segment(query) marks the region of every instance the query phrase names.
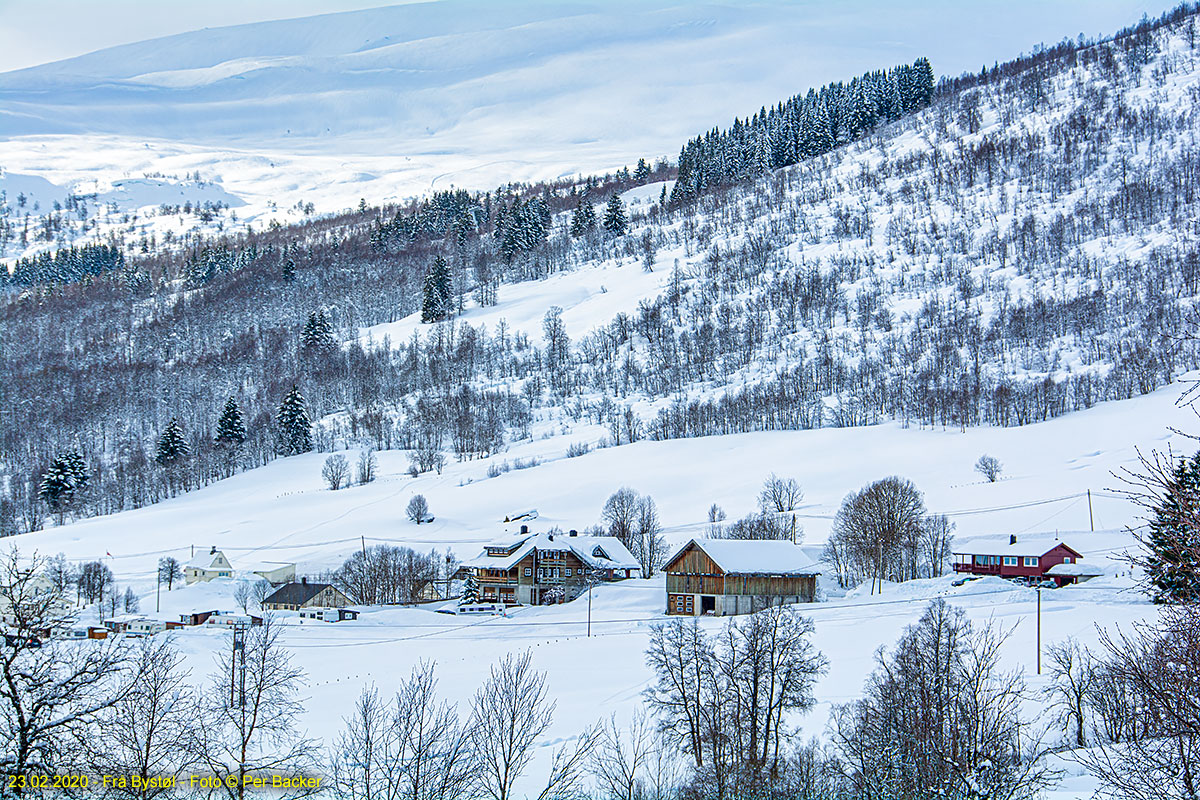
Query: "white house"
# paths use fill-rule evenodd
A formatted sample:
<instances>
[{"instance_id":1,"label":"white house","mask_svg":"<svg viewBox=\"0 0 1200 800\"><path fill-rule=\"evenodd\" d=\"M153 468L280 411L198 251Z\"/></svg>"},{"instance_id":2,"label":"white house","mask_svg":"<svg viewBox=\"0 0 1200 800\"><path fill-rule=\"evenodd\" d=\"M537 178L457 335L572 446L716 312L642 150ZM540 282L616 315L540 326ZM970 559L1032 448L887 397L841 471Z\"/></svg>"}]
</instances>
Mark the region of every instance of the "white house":
<instances>
[{"instance_id":1,"label":"white house","mask_svg":"<svg viewBox=\"0 0 1200 800\"><path fill-rule=\"evenodd\" d=\"M186 584L211 581L216 578L228 578L232 576L233 569L231 564L222 551L212 547L209 553L195 556L184 565L184 575Z\"/></svg>"}]
</instances>

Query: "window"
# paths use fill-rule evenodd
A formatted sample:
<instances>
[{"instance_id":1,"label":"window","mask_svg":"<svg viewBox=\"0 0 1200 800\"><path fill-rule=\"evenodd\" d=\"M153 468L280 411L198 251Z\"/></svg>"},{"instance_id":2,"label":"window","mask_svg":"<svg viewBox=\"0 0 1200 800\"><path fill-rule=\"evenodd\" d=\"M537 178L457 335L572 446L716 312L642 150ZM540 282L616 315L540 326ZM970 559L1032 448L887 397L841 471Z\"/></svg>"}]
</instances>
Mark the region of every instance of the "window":
<instances>
[{"instance_id":1,"label":"window","mask_svg":"<svg viewBox=\"0 0 1200 800\"><path fill-rule=\"evenodd\" d=\"M572 577L573 573L573 572L572 568L566 568L566 577Z\"/></svg>"},{"instance_id":2,"label":"window","mask_svg":"<svg viewBox=\"0 0 1200 800\"><path fill-rule=\"evenodd\" d=\"M1036 567L1039 565L1039 561L1038 557L1024 557L1024 566L1029 567Z\"/></svg>"},{"instance_id":3,"label":"window","mask_svg":"<svg viewBox=\"0 0 1200 800\"><path fill-rule=\"evenodd\" d=\"M524 567L524 576L527 577L531 577L532 573L532 568L528 567Z\"/></svg>"},{"instance_id":4,"label":"window","mask_svg":"<svg viewBox=\"0 0 1200 800\"><path fill-rule=\"evenodd\" d=\"M1004 566L1018 566L1018 557L1009 557L1005 556L1004 559Z\"/></svg>"},{"instance_id":5,"label":"window","mask_svg":"<svg viewBox=\"0 0 1200 800\"><path fill-rule=\"evenodd\" d=\"M1066 563L1068 564L1072 563L1072 558L1068 556L1069 557L1064 557L1064 562L1062 563Z\"/></svg>"},{"instance_id":6,"label":"window","mask_svg":"<svg viewBox=\"0 0 1200 800\"><path fill-rule=\"evenodd\" d=\"M988 556L978 555L974 557L976 565L986 566L988 563Z\"/></svg>"},{"instance_id":7,"label":"window","mask_svg":"<svg viewBox=\"0 0 1200 800\"><path fill-rule=\"evenodd\" d=\"M999 565L1001 560L999 556L992 556L991 558L990 556L991 564L994 565Z\"/></svg>"}]
</instances>

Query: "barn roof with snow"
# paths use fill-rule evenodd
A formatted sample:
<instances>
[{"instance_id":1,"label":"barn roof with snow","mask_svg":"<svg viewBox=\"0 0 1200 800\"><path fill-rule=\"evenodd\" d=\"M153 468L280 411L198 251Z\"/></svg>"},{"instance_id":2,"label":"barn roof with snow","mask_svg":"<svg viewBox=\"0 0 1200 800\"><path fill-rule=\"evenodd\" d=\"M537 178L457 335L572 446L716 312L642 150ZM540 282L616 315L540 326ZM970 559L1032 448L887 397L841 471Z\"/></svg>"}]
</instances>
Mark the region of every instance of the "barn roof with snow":
<instances>
[{"instance_id":1,"label":"barn roof with snow","mask_svg":"<svg viewBox=\"0 0 1200 800\"><path fill-rule=\"evenodd\" d=\"M777 540L693 539L673 554L666 562L665 571L682 555L694 546L703 552L726 574L801 575L817 575L821 573L820 567L807 556L801 548L789 541Z\"/></svg>"}]
</instances>

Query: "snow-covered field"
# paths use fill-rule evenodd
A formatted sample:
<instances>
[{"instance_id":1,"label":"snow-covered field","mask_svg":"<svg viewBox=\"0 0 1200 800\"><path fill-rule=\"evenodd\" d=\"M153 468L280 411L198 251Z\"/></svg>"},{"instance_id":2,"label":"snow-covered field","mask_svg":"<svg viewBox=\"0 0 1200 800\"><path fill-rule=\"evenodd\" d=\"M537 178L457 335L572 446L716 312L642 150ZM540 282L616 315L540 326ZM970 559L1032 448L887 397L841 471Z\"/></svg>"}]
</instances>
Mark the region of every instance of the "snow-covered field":
<instances>
[{"instance_id":1,"label":"snow-covered field","mask_svg":"<svg viewBox=\"0 0 1200 800\"><path fill-rule=\"evenodd\" d=\"M1096 625L1126 624L1155 612L1134 589L1120 555L1133 544L1124 526L1136 523L1136 510L1112 492L1120 485L1112 473L1136 466L1137 450L1187 444L1166 427L1195 428L1192 411L1177 404L1183 386L1176 384L1147 396L1020 428L906 429L898 425L740 435L636 444L564 459L567 443L598 438L599 432L583 427L522 443L491 459L449 464L442 475L408 476L403 452L380 452L381 477L372 484L331 493L320 480L321 453L289 458L153 506L21 536L16 542L24 552L63 553L76 562L100 557L141 596L142 611L155 610L154 566L162 554L186 560L194 548L220 547L238 568L262 560L296 561L301 575L335 567L364 541L453 550L458 557L472 557L482 543L515 527L501 522L509 512L538 508L534 529L583 527L596 522L606 496L624 484L655 497L672 545L701 534L708 505L717 501L735 518L752 510L758 486L769 472L798 478L807 494L801 510L806 542L816 553L843 495L878 477L900 473L923 489L929 509L951 514L959 539L1057 534L1109 574L1080 586L1042 593L1043 644L1068 636L1094 643ZM455 618L424 608L368 608L357 622L301 624L290 614L286 642L309 677L306 724L311 734L330 741L363 685L394 686L420 660L436 660L445 695L466 702L496 657L531 648L559 706L548 741L558 743L600 716L631 714L649 677L642 660L650 625L661 619L666 595L661 577L600 587L592 602L593 636L587 639L587 603L515 610L509 617ZM857 590L802 609L816 621L816 643L832 664L816 689L820 706L796 722L810 735L823 731L830 705L855 698L878 647L889 645L932 597L945 596L979 622L995 621L1012 631L1005 649L1012 666L1023 667L1033 689L1043 682L1034 674L1036 593L992 578L953 587L951 577L886 587L880 596ZM234 610L232 580L162 591L162 617L215 608ZM177 635L197 681L210 671L214 652L227 644L227 633L191 628ZM415 492L427 496L436 521L418 526L405 519L404 506ZM971 466L984 451L1000 458L1006 471L998 483L987 483ZM541 465L487 479L487 466L495 460L537 457ZM1088 779L1065 782L1061 797L1088 797ZM533 764L529 787L540 780L548 750ZM1091 489L1096 532L1090 532L1086 490Z\"/></svg>"}]
</instances>

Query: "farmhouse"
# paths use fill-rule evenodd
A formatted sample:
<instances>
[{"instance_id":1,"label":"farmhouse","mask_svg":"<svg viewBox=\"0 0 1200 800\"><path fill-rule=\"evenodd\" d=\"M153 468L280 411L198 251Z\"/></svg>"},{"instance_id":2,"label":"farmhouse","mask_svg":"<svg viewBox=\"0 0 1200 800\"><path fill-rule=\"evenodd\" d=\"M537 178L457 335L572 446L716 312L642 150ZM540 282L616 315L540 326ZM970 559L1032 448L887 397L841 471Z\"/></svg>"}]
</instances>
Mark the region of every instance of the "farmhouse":
<instances>
[{"instance_id":1,"label":"farmhouse","mask_svg":"<svg viewBox=\"0 0 1200 800\"><path fill-rule=\"evenodd\" d=\"M814 602L816 598L816 580L821 571L797 546L787 541L769 540L727 540L693 539L669 558L663 570L666 574L667 613L673 615L731 615L752 613L767 606L803 602Z\"/></svg>"},{"instance_id":2,"label":"farmhouse","mask_svg":"<svg viewBox=\"0 0 1200 800\"><path fill-rule=\"evenodd\" d=\"M231 564L224 554L214 546L210 549L209 553L195 556L184 565L184 575L186 584L211 581L216 578L227 578L232 576L233 569Z\"/></svg>"},{"instance_id":3,"label":"farmhouse","mask_svg":"<svg viewBox=\"0 0 1200 800\"><path fill-rule=\"evenodd\" d=\"M990 575L1005 578L1046 578L1061 586L1076 582L1086 570L1053 570L1060 564L1078 564L1083 555L1051 535L1038 535L1020 538L1011 534L1007 545L997 543L995 539L979 539L962 542L954 553L954 572L983 576ZM1100 572L1091 571L1093 575Z\"/></svg>"},{"instance_id":4,"label":"farmhouse","mask_svg":"<svg viewBox=\"0 0 1200 800\"><path fill-rule=\"evenodd\" d=\"M307 578L302 578L301 582L286 584L264 599L262 604L263 610L286 610L295 611L302 608L317 607L339 607L349 605L349 600L342 592L329 584L308 582Z\"/></svg>"},{"instance_id":5,"label":"farmhouse","mask_svg":"<svg viewBox=\"0 0 1200 800\"><path fill-rule=\"evenodd\" d=\"M532 605L567 602L586 590L589 582L622 580L640 575L641 565L617 538L602 536L579 536L576 532L531 534L526 529L519 537L502 539L488 544L477 557L463 562L462 568L475 577L479 590L479 600L484 603L499 602L508 605Z\"/></svg>"}]
</instances>

